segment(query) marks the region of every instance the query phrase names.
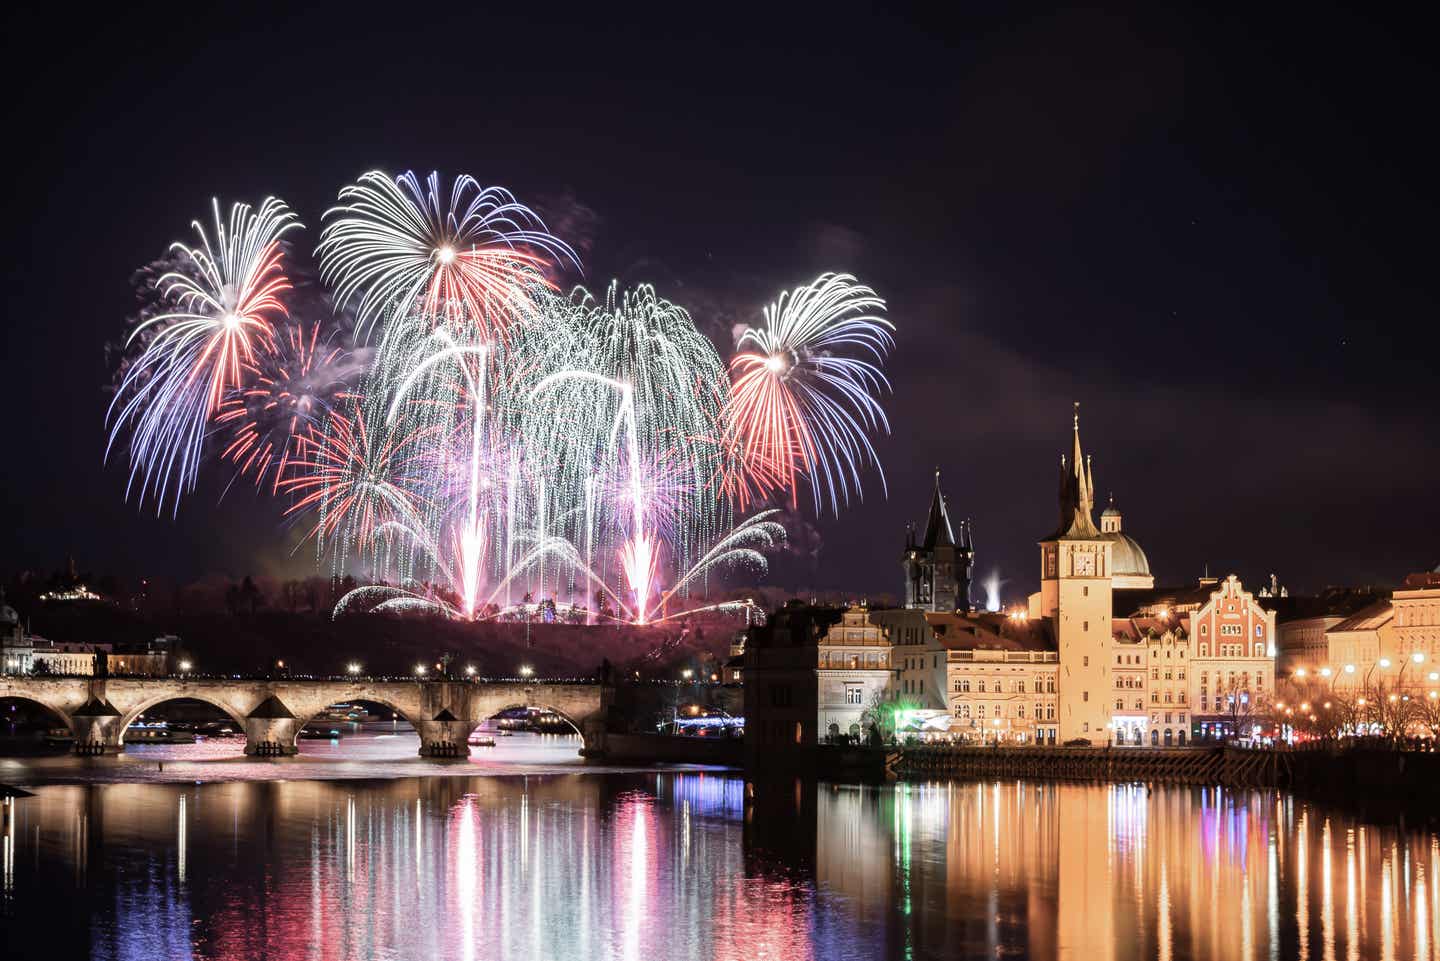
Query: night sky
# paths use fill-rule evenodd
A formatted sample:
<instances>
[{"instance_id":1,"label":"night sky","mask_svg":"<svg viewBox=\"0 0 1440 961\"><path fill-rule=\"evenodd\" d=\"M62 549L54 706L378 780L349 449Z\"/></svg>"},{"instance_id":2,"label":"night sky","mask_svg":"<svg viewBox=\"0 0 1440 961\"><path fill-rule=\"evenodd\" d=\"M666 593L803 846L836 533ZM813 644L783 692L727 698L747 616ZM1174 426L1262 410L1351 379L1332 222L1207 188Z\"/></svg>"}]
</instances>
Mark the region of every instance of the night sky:
<instances>
[{"instance_id":1,"label":"night sky","mask_svg":"<svg viewBox=\"0 0 1440 961\"><path fill-rule=\"evenodd\" d=\"M1331 584L1390 583L1440 562L1440 324L1436 324L1435 66L1428 28L1304 8L1289 16L1251 7L1235 18L1141 8L1129 15L1074 11L1030 16L986 3L953 20L875 15L832 4L791 20L781 9L670 5L628 21L603 4L577 16L537 3L533 22L468 8L327 8L108 7L103 15L57 4L5 15L6 163L11 167L5 272L2 573L58 567L69 553L87 570L193 579L208 573L305 573L316 565L271 502L239 488L218 500L227 472L211 470L174 520L124 502L124 463L103 465L107 341L120 337L134 305L129 276L206 214L211 196L256 202L273 192L300 212L308 250L338 189L368 169L462 172L511 188L584 249L587 284L647 281L691 311L728 357L730 332L779 292L830 268L852 271L887 298L900 343L889 363L893 435L878 442L890 493L870 474L863 503L800 530L771 577L783 586L896 592L904 523L923 519L934 467L942 468L953 516L974 518L980 575L998 569L1013 600L1038 586L1037 540L1055 526L1057 469L1076 399L1099 493L1113 491L1161 584L1234 571L1251 584L1274 571L1295 592Z\"/></svg>"}]
</instances>

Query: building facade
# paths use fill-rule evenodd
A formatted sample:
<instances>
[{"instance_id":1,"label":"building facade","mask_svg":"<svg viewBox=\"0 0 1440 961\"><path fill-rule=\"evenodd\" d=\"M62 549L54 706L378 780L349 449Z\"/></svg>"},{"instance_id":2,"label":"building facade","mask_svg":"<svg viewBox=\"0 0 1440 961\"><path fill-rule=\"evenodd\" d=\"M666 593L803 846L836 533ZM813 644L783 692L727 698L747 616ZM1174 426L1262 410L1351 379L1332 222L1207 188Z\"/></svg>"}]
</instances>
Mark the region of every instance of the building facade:
<instances>
[{"instance_id":1,"label":"building facade","mask_svg":"<svg viewBox=\"0 0 1440 961\"><path fill-rule=\"evenodd\" d=\"M891 686L891 646L884 628L871 622L868 609L862 605L852 605L843 612L840 619L818 638L816 656L816 678L818 697L816 730L821 740L843 737L863 737L863 715L886 699Z\"/></svg>"},{"instance_id":2,"label":"building facade","mask_svg":"<svg viewBox=\"0 0 1440 961\"><path fill-rule=\"evenodd\" d=\"M1288 620L1277 625L1277 656L1276 669L1278 677L1290 677L1300 671L1315 673L1332 664L1329 648L1328 631L1345 619L1340 615L1326 614Z\"/></svg>"},{"instance_id":3,"label":"building facade","mask_svg":"<svg viewBox=\"0 0 1440 961\"><path fill-rule=\"evenodd\" d=\"M53 642L33 637L33 661L31 673L73 676L94 676L101 673L112 648L111 643L95 644L72 642Z\"/></svg>"},{"instance_id":4,"label":"building facade","mask_svg":"<svg viewBox=\"0 0 1440 961\"><path fill-rule=\"evenodd\" d=\"M1275 693L1276 613L1261 606L1234 574L1224 579L1206 604L1188 617L1193 653L1191 671L1194 733L1201 738L1249 736L1268 712Z\"/></svg>"},{"instance_id":5,"label":"building facade","mask_svg":"<svg viewBox=\"0 0 1440 961\"><path fill-rule=\"evenodd\" d=\"M4 601L3 591L0 591L0 673L11 674L27 674L31 672L33 660L33 643L24 628L17 612Z\"/></svg>"}]
</instances>

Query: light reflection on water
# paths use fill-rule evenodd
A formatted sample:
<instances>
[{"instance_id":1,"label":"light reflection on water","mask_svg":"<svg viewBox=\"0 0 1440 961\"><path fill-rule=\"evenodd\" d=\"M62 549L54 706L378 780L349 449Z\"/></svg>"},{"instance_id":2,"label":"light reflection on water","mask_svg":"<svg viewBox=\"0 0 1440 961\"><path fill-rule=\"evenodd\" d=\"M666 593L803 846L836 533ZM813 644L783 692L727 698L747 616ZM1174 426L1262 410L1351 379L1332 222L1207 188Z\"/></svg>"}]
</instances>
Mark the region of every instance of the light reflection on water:
<instances>
[{"instance_id":1,"label":"light reflection on water","mask_svg":"<svg viewBox=\"0 0 1440 961\"><path fill-rule=\"evenodd\" d=\"M8 957L185 958L721 959L1022 957L1104 959L1434 959L1440 836L1361 823L1339 812L1267 793L1234 793L1212 789L1003 782L759 788L750 807L740 778L712 772L576 773L515 776L455 776L362 781L314 780L49 785L16 804L4 832L3 918Z\"/></svg>"}]
</instances>

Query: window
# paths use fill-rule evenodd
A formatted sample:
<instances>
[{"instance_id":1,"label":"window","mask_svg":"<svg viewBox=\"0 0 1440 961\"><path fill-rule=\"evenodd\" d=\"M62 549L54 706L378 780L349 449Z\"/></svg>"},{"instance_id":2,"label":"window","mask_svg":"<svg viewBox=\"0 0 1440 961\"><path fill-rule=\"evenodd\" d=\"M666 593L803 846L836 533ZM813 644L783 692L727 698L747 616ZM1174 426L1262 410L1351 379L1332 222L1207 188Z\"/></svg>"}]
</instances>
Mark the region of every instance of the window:
<instances>
[{"instance_id":1,"label":"window","mask_svg":"<svg viewBox=\"0 0 1440 961\"><path fill-rule=\"evenodd\" d=\"M1083 666L1088 667L1089 665L1089 659L1088 655L1083 657Z\"/></svg>"},{"instance_id":2,"label":"window","mask_svg":"<svg viewBox=\"0 0 1440 961\"><path fill-rule=\"evenodd\" d=\"M970 693L970 680L967 678L962 678L958 683L958 690L964 693Z\"/></svg>"},{"instance_id":3,"label":"window","mask_svg":"<svg viewBox=\"0 0 1440 961\"><path fill-rule=\"evenodd\" d=\"M863 688L858 685L852 685L846 687L846 703L853 705L859 705L863 703Z\"/></svg>"},{"instance_id":4,"label":"window","mask_svg":"<svg viewBox=\"0 0 1440 961\"><path fill-rule=\"evenodd\" d=\"M1082 630L1089 632L1088 631L1088 620L1082 622Z\"/></svg>"},{"instance_id":5,"label":"window","mask_svg":"<svg viewBox=\"0 0 1440 961\"><path fill-rule=\"evenodd\" d=\"M1023 719L1025 716L1025 709L1023 704L1017 706L1017 718Z\"/></svg>"},{"instance_id":6,"label":"window","mask_svg":"<svg viewBox=\"0 0 1440 961\"><path fill-rule=\"evenodd\" d=\"M1016 692L1022 694L1026 693L1026 685L1024 679L1016 680Z\"/></svg>"},{"instance_id":7,"label":"window","mask_svg":"<svg viewBox=\"0 0 1440 961\"><path fill-rule=\"evenodd\" d=\"M978 681L978 693L986 693L986 683L983 678Z\"/></svg>"},{"instance_id":8,"label":"window","mask_svg":"<svg viewBox=\"0 0 1440 961\"><path fill-rule=\"evenodd\" d=\"M1084 586L1082 589L1082 596L1088 597L1088 586Z\"/></svg>"},{"instance_id":9,"label":"window","mask_svg":"<svg viewBox=\"0 0 1440 961\"><path fill-rule=\"evenodd\" d=\"M978 719L984 719L986 716L986 704L979 704L977 710L977 715Z\"/></svg>"},{"instance_id":10,"label":"window","mask_svg":"<svg viewBox=\"0 0 1440 961\"><path fill-rule=\"evenodd\" d=\"M1084 702L1088 702L1088 691L1082 691L1082 699Z\"/></svg>"}]
</instances>

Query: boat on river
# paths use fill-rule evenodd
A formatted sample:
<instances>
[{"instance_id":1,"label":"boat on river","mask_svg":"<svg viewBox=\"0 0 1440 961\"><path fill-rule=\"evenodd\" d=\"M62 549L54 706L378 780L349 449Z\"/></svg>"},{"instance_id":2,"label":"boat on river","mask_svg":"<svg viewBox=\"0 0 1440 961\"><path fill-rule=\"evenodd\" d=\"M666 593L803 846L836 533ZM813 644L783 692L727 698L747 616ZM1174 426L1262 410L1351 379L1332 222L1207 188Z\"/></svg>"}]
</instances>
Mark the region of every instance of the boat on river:
<instances>
[{"instance_id":1,"label":"boat on river","mask_svg":"<svg viewBox=\"0 0 1440 961\"><path fill-rule=\"evenodd\" d=\"M173 730L165 721L153 724L137 723L131 725L126 731L124 737L124 744L192 744L196 742L196 734L192 731Z\"/></svg>"}]
</instances>

